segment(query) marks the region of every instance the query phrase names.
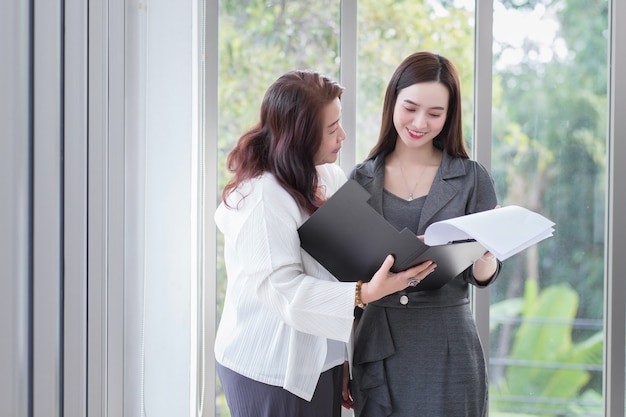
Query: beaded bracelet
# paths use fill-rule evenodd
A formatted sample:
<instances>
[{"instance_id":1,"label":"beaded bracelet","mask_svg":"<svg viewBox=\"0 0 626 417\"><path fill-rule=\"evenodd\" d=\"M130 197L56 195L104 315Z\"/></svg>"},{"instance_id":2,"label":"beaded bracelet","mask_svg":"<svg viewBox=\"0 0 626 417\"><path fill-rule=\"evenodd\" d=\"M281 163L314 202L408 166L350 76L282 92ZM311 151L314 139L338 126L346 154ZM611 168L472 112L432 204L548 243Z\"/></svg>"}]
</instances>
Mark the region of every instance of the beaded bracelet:
<instances>
[{"instance_id":1,"label":"beaded bracelet","mask_svg":"<svg viewBox=\"0 0 626 417\"><path fill-rule=\"evenodd\" d=\"M361 291L363 283L363 282L364 281L360 280L356 282L355 297L355 304L360 308L364 309L367 305L362 302L361 294Z\"/></svg>"}]
</instances>

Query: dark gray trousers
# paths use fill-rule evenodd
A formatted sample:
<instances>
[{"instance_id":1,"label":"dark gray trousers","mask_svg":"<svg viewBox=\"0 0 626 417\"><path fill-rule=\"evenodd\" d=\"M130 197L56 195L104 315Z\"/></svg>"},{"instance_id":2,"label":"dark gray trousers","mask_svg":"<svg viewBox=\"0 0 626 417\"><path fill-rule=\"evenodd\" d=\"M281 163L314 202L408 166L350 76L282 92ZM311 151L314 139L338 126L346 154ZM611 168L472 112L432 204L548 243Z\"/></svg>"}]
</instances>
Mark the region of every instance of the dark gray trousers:
<instances>
[{"instance_id":1,"label":"dark gray trousers","mask_svg":"<svg viewBox=\"0 0 626 417\"><path fill-rule=\"evenodd\" d=\"M341 400L343 369L342 365L332 368L321 375L313 397L310 402L303 399L287 391L281 387L264 384L241 375L217 363L216 367L226 399L232 417L341 417Z\"/></svg>"}]
</instances>

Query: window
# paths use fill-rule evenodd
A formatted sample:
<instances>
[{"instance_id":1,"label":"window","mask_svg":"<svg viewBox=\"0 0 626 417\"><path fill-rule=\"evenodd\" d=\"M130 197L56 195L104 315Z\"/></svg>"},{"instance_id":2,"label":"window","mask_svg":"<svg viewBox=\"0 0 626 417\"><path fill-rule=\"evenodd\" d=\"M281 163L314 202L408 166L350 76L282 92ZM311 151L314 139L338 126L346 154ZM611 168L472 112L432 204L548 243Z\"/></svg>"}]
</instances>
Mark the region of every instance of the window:
<instances>
[{"instance_id":1,"label":"window","mask_svg":"<svg viewBox=\"0 0 626 417\"><path fill-rule=\"evenodd\" d=\"M541 213L557 223L554 237L506 261L500 281L492 287L490 378L490 415L513 413L536 415L603 416L602 377L603 343L603 304L606 180L608 10L605 2L584 3L539 1L531 6L499 1L494 3L493 172L502 205L517 204Z\"/></svg>"},{"instance_id":2,"label":"window","mask_svg":"<svg viewBox=\"0 0 626 417\"><path fill-rule=\"evenodd\" d=\"M394 67L409 53L419 49L431 50L450 57L459 69L462 84L465 136L471 149L488 146L489 166L494 176L501 204L519 204L541 213L558 223L554 237L506 261L500 280L485 292L489 301L489 320L478 319L478 325L489 329L482 336L489 354L490 390L490 416L517 414L604 416L606 396L605 334L615 330L606 328L604 283L607 278L607 213L616 207L607 207L609 172L608 128L610 27L608 2L528 2L494 1L491 7L469 1L419 1L407 2L359 0L356 8L337 1L320 6L248 1L244 8L222 0L219 7L219 76L218 193L226 180L224 161L235 140L256 118L260 100L269 83L286 70L303 66L318 69L333 77L356 77L356 91L345 91L355 96L355 127L352 146L344 146L341 163L347 170L366 157L377 138L384 89ZM475 136L477 113L474 100L483 92L474 90L476 78L485 79L483 62L477 62L477 46L493 52L493 65L487 79L491 80L490 136ZM340 43L351 29L355 31L356 63L342 57L342 48L355 46ZM217 256L218 315L225 283L223 265ZM477 38L477 21L489 26L493 20L493 37ZM228 415L218 390L218 415ZM302 48L306 39L315 39L315 49ZM478 303L477 312L488 308ZM623 374L616 385L623 387ZM344 72L354 67L354 75Z\"/></svg>"}]
</instances>

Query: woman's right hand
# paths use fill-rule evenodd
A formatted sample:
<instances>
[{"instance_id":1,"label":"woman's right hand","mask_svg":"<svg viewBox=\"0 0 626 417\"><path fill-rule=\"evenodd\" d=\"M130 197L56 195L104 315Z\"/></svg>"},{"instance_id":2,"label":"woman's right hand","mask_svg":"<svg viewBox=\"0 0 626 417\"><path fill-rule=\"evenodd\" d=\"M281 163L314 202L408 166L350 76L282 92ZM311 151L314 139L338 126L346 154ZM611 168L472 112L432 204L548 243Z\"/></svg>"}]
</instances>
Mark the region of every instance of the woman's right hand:
<instances>
[{"instance_id":1,"label":"woman's right hand","mask_svg":"<svg viewBox=\"0 0 626 417\"><path fill-rule=\"evenodd\" d=\"M369 282L362 284L361 291L361 301L365 304L375 301L385 296L404 289L409 286L415 286L423 279L435 269L436 265L433 261L426 261L404 271L398 273L394 273L390 271L395 259L392 255L388 255L378 270Z\"/></svg>"}]
</instances>

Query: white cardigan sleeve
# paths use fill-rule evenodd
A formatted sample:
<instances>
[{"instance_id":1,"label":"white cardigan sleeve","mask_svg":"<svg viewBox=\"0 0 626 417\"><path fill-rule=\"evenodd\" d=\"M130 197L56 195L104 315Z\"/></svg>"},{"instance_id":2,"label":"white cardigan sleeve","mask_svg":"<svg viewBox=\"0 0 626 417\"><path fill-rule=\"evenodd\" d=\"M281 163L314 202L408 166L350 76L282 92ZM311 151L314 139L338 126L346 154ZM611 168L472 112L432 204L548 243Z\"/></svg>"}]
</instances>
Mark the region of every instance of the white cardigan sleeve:
<instances>
[{"instance_id":1,"label":"white cardigan sleeve","mask_svg":"<svg viewBox=\"0 0 626 417\"><path fill-rule=\"evenodd\" d=\"M339 282L305 252L301 249L297 229L304 220L302 213L293 198L275 181L260 181L255 187L262 187L262 193L240 230L236 243L238 253L248 253L248 257L243 258L245 274L252 278L250 285L255 285L258 296L267 307L278 314L289 325L299 331L323 337L347 342L351 336L353 321L355 284Z\"/></svg>"}]
</instances>

